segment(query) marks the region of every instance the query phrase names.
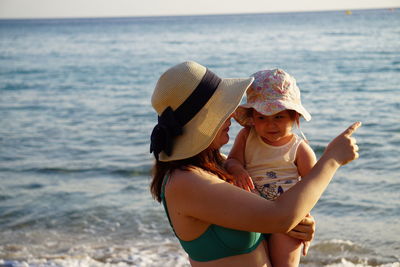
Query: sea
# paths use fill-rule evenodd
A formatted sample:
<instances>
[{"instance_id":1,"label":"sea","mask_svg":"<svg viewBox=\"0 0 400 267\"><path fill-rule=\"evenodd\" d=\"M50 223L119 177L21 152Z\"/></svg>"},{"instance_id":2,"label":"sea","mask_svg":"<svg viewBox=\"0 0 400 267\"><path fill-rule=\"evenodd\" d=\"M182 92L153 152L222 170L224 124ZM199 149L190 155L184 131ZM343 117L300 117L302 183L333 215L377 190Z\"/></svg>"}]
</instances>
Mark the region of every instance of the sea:
<instances>
[{"instance_id":1,"label":"sea","mask_svg":"<svg viewBox=\"0 0 400 267\"><path fill-rule=\"evenodd\" d=\"M400 266L400 8L389 9L317 12L181 16L106 18L0 20L0 267L123 266L189 266L188 258L173 234L161 205L152 199L149 188L153 158L149 151L149 135L157 120L150 99L158 77L169 67L187 60L198 61L222 77L246 77L261 69L281 68L295 77L301 90L303 104L314 118L309 122L301 121L301 127L319 158L328 142L356 120L364 124L355 134L360 148L360 158L341 168L312 212L317 222L315 238L306 257L302 257L300 267L377 266ZM231 139L221 150L227 154L240 127L233 121L230 133Z\"/></svg>"}]
</instances>

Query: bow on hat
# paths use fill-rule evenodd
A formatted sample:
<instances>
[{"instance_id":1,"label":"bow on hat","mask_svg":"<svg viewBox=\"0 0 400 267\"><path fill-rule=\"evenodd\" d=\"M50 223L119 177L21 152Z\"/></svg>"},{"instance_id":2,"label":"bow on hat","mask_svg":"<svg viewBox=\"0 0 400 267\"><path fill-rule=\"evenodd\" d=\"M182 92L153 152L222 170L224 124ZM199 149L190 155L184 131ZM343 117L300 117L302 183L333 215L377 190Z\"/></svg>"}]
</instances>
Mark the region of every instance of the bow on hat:
<instances>
[{"instance_id":1,"label":"bow on hat","mask_svg":"<svg viewBox=\"0 0 400 267\"><path fill-rule=\"evenodd\" d=\"M182 135L183 131L183 127L180 122L176 118L174 112L171 107L167 107L163 112L158 118L158 123L153 129L151 134L151 138L150 153L154 152L154 157L158 160L160 151L164 151L169 157L172 153L173 139L177 136Z\"/></svg>"},{"instance_id":2,"label":"bow on hat","mask_svg":"<svg viewBox=\"0 0 400 267\"><path fill-rule=\"evenodd\" d=\"M169 156L171 156L172 152L174 138L183 134L183 126L191 120L204 106L215 92L222 79L207 69L206 72L197 86L182 104L174 111L169 105L158 118L158 123L154 128L151 135L150 153L154 152L154 155L157 160L159 159L159 154L162 150Z\"/></svg>"}]
</instances>

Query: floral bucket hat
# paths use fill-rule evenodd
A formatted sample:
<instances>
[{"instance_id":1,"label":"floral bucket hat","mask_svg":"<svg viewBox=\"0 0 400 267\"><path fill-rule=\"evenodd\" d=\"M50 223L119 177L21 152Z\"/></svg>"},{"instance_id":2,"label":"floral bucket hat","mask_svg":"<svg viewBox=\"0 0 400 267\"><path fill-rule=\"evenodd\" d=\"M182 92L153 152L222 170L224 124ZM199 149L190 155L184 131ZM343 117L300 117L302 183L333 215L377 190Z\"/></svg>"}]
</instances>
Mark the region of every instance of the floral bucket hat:
<instances>
[{"instance_id":1,"label":"floral bucket hat","mask_svg":"<svg viewBox=\"0 0 400 267\"><path fill-rule=\"evenodd\" d=\"M287 109L294 110L302 116L307 121L311 120L311 116L307 110L301 105L300 90L296 84L296 80L291 75L280 69L275 69L271 70L265 70L259 71L251 75L254 79L254 81L248 89L246 93L247 99L247 103L239 106L235 112L234 117L242 126L253 126L252 116L250 110L252 108L258 112L266 116L273 115Z\"/></svg>"}]
</instances>

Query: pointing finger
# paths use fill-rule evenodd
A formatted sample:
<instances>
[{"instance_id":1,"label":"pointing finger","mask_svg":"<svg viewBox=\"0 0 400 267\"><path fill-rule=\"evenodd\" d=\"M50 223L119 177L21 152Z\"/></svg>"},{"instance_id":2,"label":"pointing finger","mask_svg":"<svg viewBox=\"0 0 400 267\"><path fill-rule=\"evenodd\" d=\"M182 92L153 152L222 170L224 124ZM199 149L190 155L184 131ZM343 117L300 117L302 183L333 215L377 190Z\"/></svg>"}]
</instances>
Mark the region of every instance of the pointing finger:
<instances>
[{"instance_id":1,"label":"pointing finger","mask_svg":"<svg viewBox=\"0 0 400 267\"><path fill-rule=\"evenodd\" d=\"M356 122L354 123L343 132L344 135L346 136L350 136L363 124L360 122Z\"/></svg>"}]
</instances>

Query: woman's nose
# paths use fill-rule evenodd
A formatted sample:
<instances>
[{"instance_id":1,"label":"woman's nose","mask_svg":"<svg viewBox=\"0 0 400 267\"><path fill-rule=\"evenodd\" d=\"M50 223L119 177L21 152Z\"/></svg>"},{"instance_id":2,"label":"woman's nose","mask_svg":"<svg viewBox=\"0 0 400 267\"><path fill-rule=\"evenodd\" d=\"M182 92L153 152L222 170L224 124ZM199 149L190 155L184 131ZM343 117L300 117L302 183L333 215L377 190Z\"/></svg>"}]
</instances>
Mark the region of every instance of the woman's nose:
<instances>
[{"instance_id":1,"label":"woman's nose","mask_svg":"<svg viewBox=\"0 0 400 267\"><path fill-rule=\"evenodd\" d=\"M230 126L231 124L231 118L234 116L232 115L228 117L226 121L227 126Z\"/></svg>"}]
</instances>

